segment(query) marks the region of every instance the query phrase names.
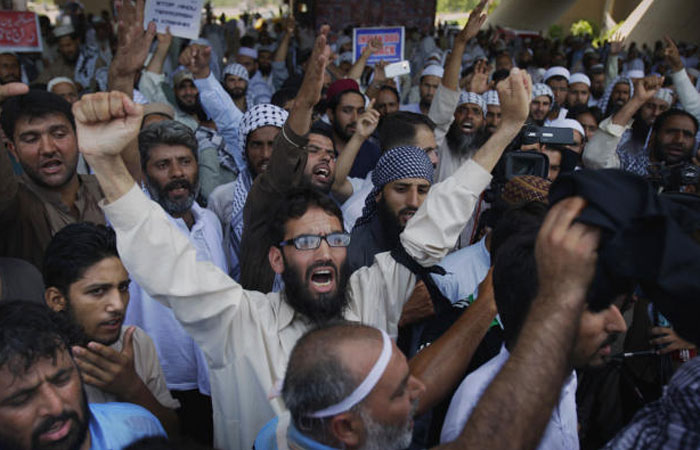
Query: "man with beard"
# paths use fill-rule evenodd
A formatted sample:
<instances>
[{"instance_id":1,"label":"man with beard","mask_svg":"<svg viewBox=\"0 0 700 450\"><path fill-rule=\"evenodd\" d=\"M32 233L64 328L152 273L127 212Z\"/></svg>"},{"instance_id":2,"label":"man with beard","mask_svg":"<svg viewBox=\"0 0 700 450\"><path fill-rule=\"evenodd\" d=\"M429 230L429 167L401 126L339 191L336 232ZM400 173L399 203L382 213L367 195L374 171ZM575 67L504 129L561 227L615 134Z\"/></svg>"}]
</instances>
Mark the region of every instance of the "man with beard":
<instances>
[{"instance_id":1,"label":"man with beard","mask_svg":"<svg viewBox=\"0 0 700 450\"><path fill-rule=\"evenodd\" d=\"M254 102L259 103L269 103L274 92L271 86L262 78L262 74L259 72L258 57L258 51L249 47L240 47L239 52L236 57L235 62L243 66L247 71L249 79L248 89Z\"/></svg>"},{"instance_id":2,"label":"man with beard","mask_svg":"<svg viewBox=\"0 0 700 450\"><path fill-rule=\"evenodd\" d=\"M95 77L98 69L105 67L105 63L100 57L99 48L81 45L72 25L64 25L54 29L54 35L57 40L57 48L60 56L43 70L43 71L35 81L39 83L46 83L55 77L66 77L75 80L79 87L80 91L85 90L96 91L98 86Z\"/></svg>"},{"instance_id":3,"label":"man with beard","mask_svg":"<svg viewBox=\"0 0 700 450\"><path fill-rule=\"evenodd\" d=\"M523 220L523 214L518 215L520 222L516 225L510 222L515 216L506 214L493 234L503 234L503 229L514 229L514 233L508 235L492 250L496 256L493 277L493 286L496 304L503 324L504 343L499 354L465 378L453 397L441 433L441 443L451 442L459 436L477 403L493 379L507 361L516 345L530 306L538 292L538 278L534 247L539 226L547 210L543 209L534 210L528 219ZM594 310L589 307L582 311L570 356L572 369L603 365L606 357L610 355L611 345L619 334L627 330L626 324L617 306L613 302L604 309ZM562 388L558 403L555 407L546 429L539 443L539 449L560 448L579 448L576 404L576 392L577 382L575 370L571 370ZM538 259L545 257L549 255L537 255Z\"/></svg>"},{"instance_id":4,"label":"man with beard","mask_svg":"<svg viewBox=\"0 0 700 450\"><path fill-rule=\"evenodd\" d=\"M46 90L62 97L71 105L79 99L79 95L77 87L71 79L62 77L58 77L49 81Z\"/></svg>"},{"instance_id":5,"label":"man with beard","mask_svg":"<svg viewBox=\"0 0 700 450\"><path fill-rule=\"evenodd\" d=\"M610 117L621 109L630 99L634 94L634 86L632 82L629 78L622 76L618 76L607 86L598 104L604 118Z\"/></svg>"},{"instance_id":6,"label":"man with beard","mask_svg":"<svg viewBox=\"0 0 700 450\"><path fill-rule=\"evenodd\" d=\"M254 106L252 98L249 99L247 95L249 79L248 73L244 67L237 63L232 63L225 67L223 74L222 84L230 96L236 106L241 113L245 113L248 109L250 107Z\"/></svg>"},{"instance_id":7,"label":"man with beard","mask_svg":"<svg viewBox=\"0 0 700 450\"><path fill-rule=\"evenodd\" d=\"M428 116L436 124L435 137L438 149L439 162L436 181L442 181L455 172L465 161L469 159L485 140L485 134L483 125L486 106L482 97L476 93L460 92L458 88L462 58L465 52L467 44L477 33L485 17L480 15L486 2L481 1L474 11L475 20L469 20L455 38L452 50L446 61L442 82L436 91Z\"/></svg>"},{"instance_id":8,"label":"man with beard","mask_svg":"<svg viewBox=\"0 0 700 450\"><path fill-rule=\"evenodd\" d=\"M435 64L431 64L424 68L420 77L419 84L420 102L406 105L401 105L400 110L405 111L424 114L427 115L429 111L436 91L444 74L444 68Z\"/></svg>"},{"instance_id":9,"label":"man with beard","mask_svg":"<svg viewBox=\"0 0 700 450\"><path fill-rule=\"evenodd\" d=\"M567 99L570 74L569 70L561 66L553 66L546 70L543 77L543 82L551 88L554 96L552 106L548 118L552 120L556 119L559 115L560 110L565 107Z\"/></svg>"},{"instance_id":10,"label":"man with beard","mask_svg":"<svg viewBox=\"0 0 700 450\"><path fill-rule=\"evenodd\" d=\"M628 101L614 114L601 122L598 129L586 146L583 155L585 166L591 168L618 168L644 176L648 173L649 155L647 148L647 140L652 126L659 115L670 108L672 101L672 92L666 88L660 88L664 79L657 77L648 77L639 81L635 87L633 97ZM626 82L617 85L627 87Z\"/></svg>"},{"instance_id":11,"label":"man with beard","mask_svg":"<svg viewBox=\"0 0 700 450\"><path fill-rule=\"evenodd\" d=\"M21 67L19 59L15 53L4 52L0 54L0 85L15 82L21 82Z\"/></svg>"},{"instance_id":12,"label":"man with beard","mask_svg":"<svg viewBox=\"0 0 700 450\"><path fill-rule=\"evenodd\" d=\"M589 101L591 81L584 73L576 73L570 76L566 103L566 107L570 109L575 106L580 105L587 105Z\"/></svg>"},{"instance_id":13,"label":"man with beard","mask_svg":"<svg viewBox=\"0 0 700 450\"><path fill-rule=\"evenodd\" d=\"M485 117L485 130L488 137L493 134L500 124L501 120L501 113L500 104L497 91L493 90L489 90L482 95L487 109Z\"/></svg>"},{"instance_id":14,"label":"man with beard","mask_svg":"<svg viewBox=\"0 0 700 450\"><path fill-rule=\"evenodd\" d=\"M554 99L554 95L550 87L543 83L537 83L533 85L532 100L530 106L530 114L529 119L537 125L542 127L553 105Z\"/></svg>"},{"instance_id":15,"label":"man with beard","mask_svg":"<svg viewBox=\"0 0 700 450\"><path fill-rule=\"evenodd\" d=\"M695 155L694 151L696 147L695 136L698 131L698 123L697 118L685 111L677 109L671 109L659 115L652 127L652 131L650 137L650 160L653 162L662 162L668 165L676 164L685 162L689 164Z\"/></svg>"},{"instance_id":16,"label":"man with beard","mask_svg":"<svg viewBox=\"0 0 700 450\"><path fill-rule=\"evenodd\" d=\"M365 97L360 91L357 82L351 79L340 79L331 84L328 88L326 96L327 107L326 114L333 128L333 142L338 154L342 154L356 130L358 117L365 111ZM363 142L354 160L349 176L356 178L365 178L369 172L374 168L380 156L380 148L368 139Z\"/></svg>"},{"instance_id":17,"label":"man with beard","mask_svg":"<svg viewBox=\"0 0 700 450\"><path fill-rule=\"evenodd\" d=\"M69 225L56 234L47 248L43 267L46 290L44 296L46 303L52 310L65 314L73 324L82 330L82 338L72 347L73 357L83 377L87 399L90 403L125 402L137 404L147 409L157 417L169 433L177 433L177 419L174 410L180 406L168 391L153 341L144 331L135 327L123 326L124 317L129 300L129 277L117 254L116 239L113 231L101 225L83 223Z\"/></svg>"},{"instance_id":18,"label":"man with beard","mask_svg":"<svg viewBox=\"0 0 700 450\"><path fill-rule=\"evenodd\" d=\"M68 224L84 221L96 223L105 223L104 216L97 204L103 195L94 176L77 174L78 147L71 105L58 95L38 90L29 91L25 85L13 83L0 86L0 100L9 95L18 95L2 103L2 128L8 139L8 150L21 165L24 173L20 176L14 175L8 153L0 150L0 221L3 231L0 235L0 253L4 256L22 258L41 268L44 250L55 233Z\"/></svg>"},{"instance_id":19,"label":"man with beard","mask_svg":"<svg viewBox=\"0 0 700 450\"><path fill-rule=\"evenodd\" d=\"M176 105L176 116L187 116L187 121L181 121L193 130L197 128L201 122L208 119L207 114L204 109L201 102L198 87L194 84L195 79L192 73L187 70L180 70L173 75L173 83Z\"/></svg>"},{"instance_id":20,"label":"man with beard","mask_svg":"<svg viewBox=\"0 0 700 450\"><path fill-rule=\"evenodd\" d=\"M304 190L289 196L271 216L275 246L270 247L268 257L273 270L281 274L289 267L305 277L300 282L311 295L293 297L286 292L264 294L244 289L209 263L198 263L187 238L170 231L172 226L158 205L148 201L119 163L124 144L134 138L141 120L141 107L125 97L108 105L97 103L97 95L89 95L75 105L84 155L99 177L108 199L105 211L118 234L122 257L136 281L174 311L183 326L205 352L210 368L215 414L215 448L249 448L259 428L285 407L280 399L267 400L275 381L281 379L293 344L315 321L343 317L377 326L395 336L401 310L415 284L415 276L386 253L377 256L372 267L360 269L347 278L342 277L349 238L343 231L342 218L335 203L316 190ZM400 240L407 251L420 265L429 266L444 256L471 215L477 198L490 180L490 173L507 145L518 133L527 116L530 97L528 76L514 68L510 77L498 86L503 113L502 126L452 178L435 186L404 231ZM302 148L307 142L295 138L306 132L310 116L292 114L277 139ZM317 38L312 58L320 84L330 53L324 34ZM310 303L309 316L296 311L291 304ZM114 118L101 122L104 112ZM427 385L437 385L437 380L431 380ZM151 270L157 261L159 271Z\"/></svg>"},{"instance_id":21,"label":"man with beard","mask_svg":"<svg viewBox=\"0 0 700 450\"><path fill-rule=\"evenodd\" d=\"M588 76L591 82L590 89L590 94L588 102L589 107L597 106L605 91L606 83L606 78L604 66L601 64L597 64L592 66L588 72Z\"/></svg>"},{"instance_id":22,"label":"man with beard","mask_svg":"<svg viewBox=\"0 0 700 450\"><path fill-rule=\"evenodd\" d=\"M40 449L75 450L122 448L144 437L165 435L162 426L152 414L140 406L123 403L88 403L78 367L72 357L70 348L75 334L70 324L44 306L24 301L14 301L0 305L0 400L0 448L16 450L36 450Z\"/></svg>"}]
</instances>

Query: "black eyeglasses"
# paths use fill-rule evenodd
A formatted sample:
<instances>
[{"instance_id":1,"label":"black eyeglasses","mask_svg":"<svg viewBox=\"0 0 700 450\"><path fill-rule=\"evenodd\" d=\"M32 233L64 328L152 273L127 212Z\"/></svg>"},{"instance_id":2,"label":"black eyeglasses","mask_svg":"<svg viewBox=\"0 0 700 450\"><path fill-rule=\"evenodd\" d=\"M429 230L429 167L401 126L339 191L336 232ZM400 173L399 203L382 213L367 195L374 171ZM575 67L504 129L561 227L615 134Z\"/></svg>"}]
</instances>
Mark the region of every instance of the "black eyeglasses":
<instances>
[{"instance_id":1,"label":"black eyeglasses","mask_svg":"<svg viewBox=\"0 0 700 450\"><path fill-rule=\"evenodd\" d=\"M327 235L320 235L304 234L291 239L280 242L279 246L293 245L298 250L308 250L317 249L320 245L322 239L324 239L330 247L347 247L350 243L351 237L349 233L341 232L335 232Z\"/></svg>"}]
</instances>

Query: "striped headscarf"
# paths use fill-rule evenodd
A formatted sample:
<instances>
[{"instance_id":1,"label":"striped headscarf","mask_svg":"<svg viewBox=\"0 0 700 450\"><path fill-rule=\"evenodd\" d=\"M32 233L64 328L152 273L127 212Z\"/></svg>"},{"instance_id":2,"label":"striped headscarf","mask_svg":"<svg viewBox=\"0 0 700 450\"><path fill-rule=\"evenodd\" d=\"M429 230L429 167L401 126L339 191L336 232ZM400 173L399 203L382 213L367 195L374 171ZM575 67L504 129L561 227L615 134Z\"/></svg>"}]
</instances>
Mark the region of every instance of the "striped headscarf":
<instances>
[{"instance_id":1,"label":"striped headscarf","mask_svg":"<svg viewBox=\"0 0 700 450\"><path fill-rule=\"evenodd\" d=\"M248 135L259 128L266 126L273 126L282 128L288 116L288 112L277 106L270 104L260 104L249 108L247 112L242 117L239 128L239 138L238 147L245 157L245 152Z\"/></svg>"},{"instance_id":2,"label":"striped headscarf","mask_svg":"<svg viewBox=\"0 0 700 450\"><path fill-rule=\"evenodd\" d=\"M473 92L462 91L459 97L458 106L467 103L471 104L475 104L480 107L484 116L485 116L487 111L486 104L482 96Z\"/></svg>"},{"instance_id":3,"label":"striped headscarf","mask_svg":"<svg viewBox=\"0 0 700 450\"><path fill-rule=\"evenodd\" d=\"M618 76L606 87L605 91L598 104L598 105L604 115L607 110L608 104L613 90L616 85L622 83L628 83L630 90L630 99L634 94L634 87L632 82L629 78L622 76Z\"/></svg>"},{"instance_id":4,"label":"striped headscarf","mask_svg":"<svg viewBox=\"0 0 700 450\"><path fill-rule=\"evenodd\" d=\"M382 155L372 173L372 181L374 188L366 198L362 216L355 222L355 227L368 223L376 213L376 197L386 184L400 179L413 178L423 178L433 184L433 166L425 151L420 148L413 146L403 146L394 148L389 150Z\"/></svg>"}]
</instances>

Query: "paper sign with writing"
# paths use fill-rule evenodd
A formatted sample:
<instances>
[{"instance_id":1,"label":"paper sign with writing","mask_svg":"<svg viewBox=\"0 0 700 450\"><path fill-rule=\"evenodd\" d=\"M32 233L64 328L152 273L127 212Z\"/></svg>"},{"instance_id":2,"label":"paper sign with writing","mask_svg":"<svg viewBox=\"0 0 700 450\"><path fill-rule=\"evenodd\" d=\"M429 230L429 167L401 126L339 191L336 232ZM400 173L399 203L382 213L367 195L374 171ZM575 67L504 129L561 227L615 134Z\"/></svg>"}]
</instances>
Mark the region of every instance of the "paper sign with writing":
<instances>
[{"instance_id":1,"label":"paper sign with writing","mask_svg":"<svg viewBox=\"0 0 700 450\"><path fill-rule=\"evenodd\" d=\"M9 11L0 11L0 51L7 52L42 52L43 48L39 24L37 15L31 12Z\"/></svg>"},{"instance_id":2,"label":"paper sign with writing","mask_svg":"<svg viewBox=\"0 0 700 450\"><path fill-rule=\"evenodd\" d=\"M370 40L377 37L381 39L383 46L382 50L372 55L367 62L368 65L372 65L381 60L391 63L398 62L403 60L405 33L403 25L398 27L385 27L353 28L353 61L357 61Z\"/></svg>"},{"instance_id":3,"label":"paper sign with writing","mask_svg":"<svg viewBox=\"0 0 700 450\"><path fill-rule=\"evenodd\" d=\"M158 33L165 33L166 27L170 27L170 31L172 35L190 39L194 39L198 38L200 30L203 0L147 0L145 9L144 28L152 21L156 23Z\"/></svg>"}]
</instances>

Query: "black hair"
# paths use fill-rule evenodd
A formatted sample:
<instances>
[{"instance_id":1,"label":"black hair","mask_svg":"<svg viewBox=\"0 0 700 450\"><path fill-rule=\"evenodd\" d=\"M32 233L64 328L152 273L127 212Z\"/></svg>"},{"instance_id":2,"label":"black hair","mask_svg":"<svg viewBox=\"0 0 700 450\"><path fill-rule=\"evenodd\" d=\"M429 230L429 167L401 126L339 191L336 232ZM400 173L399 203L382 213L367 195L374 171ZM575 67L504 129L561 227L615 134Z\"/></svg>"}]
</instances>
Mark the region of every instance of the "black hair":
<instances>
[{"instance_id":1,"label":"black hair","mask_svg":"<svg viewBox=\"0 0 700 450\"><path fill-rule=\"evenodd\" d=\"M337 205L331 198L315 189L305 187L292 190L280 204L279 208L273 213L270 222L270 233L271 241L276 245L284 239L286 229L286 225L289 220L302 217L310 207L317 207L329 214L337 217L341 224L343 223L342 213L340 209Z\"/></svg>"},{"instance_id":2,"label":"black hair","mask_svg":"<svg viewBox=\"0 0 700 450\"><path fill-rule=\"evenodd\" d=\"M682 116L687 117L691 119L695 127L695 133L697 133L699 128L699 123L696 117L686 111L676 108L671 108L664 112L659 115L655 120L652 126L652 132L656 133L660 130L662 126L666 121L672 117L678 116Z\"/></svg>"},{"instance_id":3,"label":"black hair","mask_svg":"<svg viewBox=\"0 0 700 450\"><path fill-rule=\"evenodd\" d=\"M75 132L75 120L71 110L71 104L62 97L56 94L36 89L31 89L28 93L19 96L11 97L2 104L2 112L0 119L3 131L9 140L13 140L17 121L23 118L33 119L44 117L51 114L62 114L69 122Z\"/></svg>"},{"instance_id":4,"label":"black hair","mask_svg":"<svg viewBox=\"0 0 700 450\"><path fill-rule=\"evenodd\" d=\"M189 127L179 122L172 120L167 120L152 123L142 129L138 136L138 142L140 155L141 165L144 171L150 158L150 152L153 147L160 145L181 145L190 149L195 160L198 161L198 143L194 133Z\"/></svg>"},{"instance_id":5,"label":"black hair","mask_svg":"<svg viewBox=\"0 0 700 450\"><path fill-rule=\"evenodd\" d=\"M275 92L271 99L271 104L283 108L285 104L289 101L294 99L298 92L298 87L295 88L291 87L285 87Z\"/></svg>"},{"instance_id":6,"label":"black hair","mask_svg":"<svg viewBox=\"0 0 700 450\"><path fill-rule=\"evenodd\" d=\"M378 131L382 152L401 146L415 145L414 140L419 126L427 126L431 131L435 131L436 125L427 115L405 111L398 111L384 116Z\"/></svg>"},{"instance_id":7,"label":"black hair","mask_svg":"<svg viewBox=\"0 0 700 450\"><path fill-rule=\"evenodd\" d=\"M22 300L16 300L0 303L0 367L7 367L13 376L22 376L38 360L42 358L51 358L55 360L59 351L64 350L70 351L72 345L81 341L81 331L65 317L49 309L46 305Z\"/></svg>"},{"instance_id":8,"label":"black hair","mask_svg":"<svg viewBox=\"0 0 700 450\"><path fill-rule=\"evenodd\" d=\"M499 315L503 324L503 337L507 348L512 349L529 310L530 305L537 294L538 284L534 247L539 228L546 212L546 207L538 202L529 202L506 212L493 232L490 249L494 266L493 279L494 295Z\"/></svg>"},{"instance_id":9,"label":"black hair","mask_svg":"<svg viewBox=\"0 0 700 450\"><path fill-rule=\"evenodd\" d=\"M502 69L495 71L492 75L492 82L497 83L502 80L506 79L509 75L509 71L506 69Z\"/></svg>"},{"instance_id":10,"label":"black hair","mask_svg":"<svg viewBox=\"0 0 700 450\"><path fill-rule=\"evenodd\" d=\"M330 139L333 144L334 149L335 147L335 143L333 139L333 130L332 126L320 120L316 120L318 121L313 122L309 130L309 134L316 134L324 136Z\"/></svg>"},{"instance_id":11,"label":"black hair","mask_svg":"<svg viewBox=\"0 0 700 450\"><path fill-rule=\"evenodd\" d=\"M380 92L385 91L389 91L393 93L396 96L397 102L400 102L400 95L397 89L390 85L384 84L378 89L377 94Z\"/></svg>"},{"instance_id":12,"label":"black hair","mask_svg":"<svg viewBox=\"0 0 700 450\"><path fill-rule=\"evenodd\" d=\"M349 93L353 93L362 97L364 102L364 95L358 90L352 89L348 89L338 93L332 98L328 100L326 104L326 108L331 110L335 113L336 108L340 104L341 98Z\"/></svg>"},{"instance_id":13,"label":"black hair","mask_svg":"<svg viewBox=\"0 0 700 450\"><path fill-rule=\"evenodd\" d=\"M576 116L587 113L592 115L597 124L600 122L600 110L597 108L593 109L588 107L587 105L581 104L577 104L569 109L567 113L567 118L576 120Z\"/></svg>"},{"instance_id":14,"label":"black hair","mask_svg":"<svg viewBox=\"0 0 700 450\"><path fill-rule=\"evenodd\" d=\"M57 287L64 295L68 294L70 285L79 280L90 267L106 258L113 257L119 257L116 245L116 236L113 230L103 225L97 225L92 223L85 222L68 225L56 233L50 242L44 254L43 269L44 282L46 287Z\"/></svg>"}]
</instances>

